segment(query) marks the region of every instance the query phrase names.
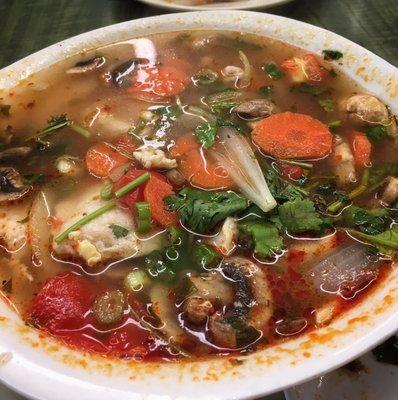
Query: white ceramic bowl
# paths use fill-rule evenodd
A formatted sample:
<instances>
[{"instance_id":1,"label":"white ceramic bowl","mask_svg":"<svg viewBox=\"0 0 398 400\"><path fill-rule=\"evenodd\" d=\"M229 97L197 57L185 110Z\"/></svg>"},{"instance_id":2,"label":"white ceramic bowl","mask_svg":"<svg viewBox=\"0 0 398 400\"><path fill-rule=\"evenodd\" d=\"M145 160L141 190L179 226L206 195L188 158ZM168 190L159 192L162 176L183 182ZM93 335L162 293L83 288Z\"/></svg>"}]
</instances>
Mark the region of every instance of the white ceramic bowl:
<instances>
[{"instance_id":1,"label":"white ceramic bowl","mask_svg":"<svg viewBox=\"0 0 398 400\"><path fill-rule=\"evenodd\" d=\"M169 9L180 10L213 10L218 9L222 10L241 9L257 9L269 7L279 5L293 0L245 0L229 2L226 3L220 2L204 5L193 5L179 4L170 0L138 0L144 3Z\"/></svg>"},{"instance_id":2,"label":"white ceramic bowl","mask_svg":"<svg viewBox=\"0 0 398 400\"><path fill-rule=\"evenodd\" d=\"M264 395L298 383L335 368L355 358L398 330L398 272L396 268L386 279L384 283L361 303L329 326L286 343L249 355L238 365L221 358L203 362L151 364L130 363L83 355L63 347L49 338L41 337L38 332L23 325L20 320L4 303L0 302L0 352L12 352L12 359L0 367L0 380L29 397L42 400L68 400L73 399L96 400L243 399ZM151 33L189 29L200 29L211 30L216 26L220 29L255 33L280 39L320 54L323 48L338 49L344 53L342 69L367 90L374 93L398 113L398 70L390 64L356 44L328 31L296 21L277 16L250 12L223 11L221 19L219 12L209 12L173 14L122 23L87 33L54 45L30 56L0 71L0 94L27 76L72 54L109 43Z\"/></svg>"}]
</instances>

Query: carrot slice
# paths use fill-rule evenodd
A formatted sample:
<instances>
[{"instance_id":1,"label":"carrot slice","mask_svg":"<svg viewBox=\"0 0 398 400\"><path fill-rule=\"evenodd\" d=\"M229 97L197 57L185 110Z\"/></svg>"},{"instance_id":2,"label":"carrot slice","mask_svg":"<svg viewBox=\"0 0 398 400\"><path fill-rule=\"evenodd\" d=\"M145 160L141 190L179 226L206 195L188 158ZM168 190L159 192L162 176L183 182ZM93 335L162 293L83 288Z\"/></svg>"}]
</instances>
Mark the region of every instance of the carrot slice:
<instances>
[{"instance_id":1,"label":"carrot slice","mask_svg":"<svg viewBox=\"0 0 398 400\"><path fill-rule=\"evenodd\" d=\"M136 150L137 146L137 144L131 136L131 135L127 134L123 134L118 137L117 138L113 144L116 149L121 153L127 155L132 156L132 153Z\"/></svg>"},{"instance_id":2,"label":"carrot slice","mask_svg":"<svg viewBox=\"0 0 398 400\"><path fill-rule=\"evenodd\" d=\"M140 70L138 72L134 83L129 90L133 93L142 92L150 94L154 94L160 97L168 97L182 93L185 89L189 82L188 76L182 71L172 66L161 66L157 67L153 67Z\"/></svg>"},{"instance_id":3,"label":"carrot slice","mask_svg":"<svg viewBox=\"0 0 398 400\"><path fill-rule=\"evenodd\" d=\"M297 83L308 82L314 84L320 84L328 77L329 73L322 65L321 61L313 54L306 54L300 57L294 57L290 59L286 60L281 64L281 68L285 71L292 81Z\"/></svg>"},{"instance_id":4,"label":"carrot slice","mask_svg":"<svg viewBox=\"0 0 398 400\"><path fill-rule=\"evenodd\" d=\"M97 143L87 150L85 159L87 168L90 173L97 177L103 178L107 177L112 169L128 162L129 158L121 154L116 150L111 147L105 143Z\"/></svg>"},{"instance_id":5,"label":"carrot slice","mask_svg":"<svg viewBox=\"0 0 398 400\"><path fill-rule=\"evenodd\" d=\"M171 225L178 225L179 221L178 214L175 212L170 212L165 209L165 205L163 199L168 196L175 194L171 185L165 181L158 178L155 174L151 174L151 178L147 183L144 190L144 196L145 200L150 204L151 212L152 217L156 222L165 227Z\"/></svg>"},{"instance_id":6,"label":"carrot slice","mask_svg":"<svg viewBox=\"0 0 398 400\"><path fill-rule=\"evenodd\" d=\"M277 158L288 159L312 159L323 158L332 152L332 136L326 125L310 116L302 114L289 112L275 114L262 120L257 124L252 133L252 138L256 144L260 146L265 152Z\"/></svg>"},{"instance_id":7,"label":"carrot slice","mask_svg":"<svg viewBox=\"0 0 398 400\"><path fill-rule=\"evenodd\" d=\"M371 144L369 140L364 133L357 131L351 131L348 135L350 145L354 158L356 168L362 168L365 166L370 164Z\"/></svg>"},{"instance_id":8,"label":"carrot slice","mask_svg":"<svg viewBox=\"0 0 398 400\"><path fill-rule=\"evenodd\" d=\"M180 161L179 164L179 170L188 181L193 185L205 189L224 189L233 187L233 181L228 175L227 171L207 158L204 150L200 146L192 134L187 134L177 139L175 144L170 153L171 157L175 158Z\"/></svg>"}]
</instances>

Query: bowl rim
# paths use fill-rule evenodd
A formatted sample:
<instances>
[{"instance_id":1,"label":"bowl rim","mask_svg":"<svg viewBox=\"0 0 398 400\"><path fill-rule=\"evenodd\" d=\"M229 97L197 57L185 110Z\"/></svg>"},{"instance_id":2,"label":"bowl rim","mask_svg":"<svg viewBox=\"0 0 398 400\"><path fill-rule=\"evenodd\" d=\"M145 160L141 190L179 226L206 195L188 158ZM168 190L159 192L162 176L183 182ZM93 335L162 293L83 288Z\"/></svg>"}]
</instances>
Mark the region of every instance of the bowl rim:
<instances>
[{"instance_id":1,"label":"bowl rim","mask_svg":"<svg viewBox=\"0 0 398 400\"><path fill-rule=\"evenodd\" d=\"M200 26L204 27L219 18L220 13L215 11L164 15L129 21L94 30L62 41L37 52L7 67L0 71L0 90L12 87L14 83L47 66L85 49L91 49L95 43L104 45L116 41L107 39L118 37L122 40L137 36L144 36L145 29L152 26L163 32L169 32L187 29L196 29ZM305 364L306 368L295 368L295 377L288 380L283 375L278 383L269 383L269 388L260 386L260 380L253 378L243 389L237 386L240 381L235 383L222 379L217 383L210 383L206 387L215 388L216 397L206 397L205 392L200 392L200 399L224 399L231 398L248 399L268 394L307 380L338 367L362 354L388 337L398 330L398 303L394 303L395 308L390 314L386 312L382 320L369 331L356 338L354 343L340 348L332 358L329 354L320 358L324 365L317 365L318 358ZM223 11L222 15L226 25L219 30L238 30L250 22L250 32L258 28L261 32L264 23L286 26L286 30L293 29L285 35L284 30L275 33L276 36L281 35L289 42L294 44L295 38L288 39L294 30L308 31L308 39L313 41L314 37L325 35L332 41L348 47L354 54L357 50L362 62L367 61L380 65L383 73L380 79L383 81L385 74L390 74L397 89L395 96L384 93L387 87L379 87L378 76L374 70L376 94L397 111L398 104L391 104L392 99L398 97L398 70L393 66L360 46L329 31L308 24L282 17L269 14L244 11ZM24 365L25 358L17 353L11 362L0 369L0 381L23 395L42 400L53 400L51 388L42 387L34 382L36 378L44 379L45 375L40 364ZM57 394L59 400L68 398L72 395L81 396L83 392L86 400L98 399L98 390L94 390L99 384L91 384L84 385L67 376L64 372L53 371L51 378L62 378L62 383L70 392ZM131 399L132 392L109 388L106 392L107 399ZM158 397L164 399L190 399L188 390L182 395L171 390L172 396ZM138 392L133 399L158 399ZM134 28L143 32L139 35L130 34ZM220 392L220 388L225 389L226 383L228 395ZM350 57L348 62L356 65L356 61ZM366 81L366 76L359 75L358 79ZM364 85L372 90L373 82ZM17 376L22 382L15 382ZM0 354L2 349L2 344L0 340ZM172 24L166 29L166 24ZM391 81L387 86L391 88ZM47 367L46 374L50 373Z\"/></svg>"},{"instance_id":2,"label":"bowl rim","mask_svg":"<svg viewBox=\"0 0 398 400\"><path fill-rule=\"evenodd\" d=\"M291 0L236 0L232 3L220 3L204 5L187 5L174 3L166 0L139 0L140 2L151 5L156 7L160 7L165 9L178 10L189 11L210 10L249 10L272 7L281 5L293 1Z\"/></svg>"}]
</instances>

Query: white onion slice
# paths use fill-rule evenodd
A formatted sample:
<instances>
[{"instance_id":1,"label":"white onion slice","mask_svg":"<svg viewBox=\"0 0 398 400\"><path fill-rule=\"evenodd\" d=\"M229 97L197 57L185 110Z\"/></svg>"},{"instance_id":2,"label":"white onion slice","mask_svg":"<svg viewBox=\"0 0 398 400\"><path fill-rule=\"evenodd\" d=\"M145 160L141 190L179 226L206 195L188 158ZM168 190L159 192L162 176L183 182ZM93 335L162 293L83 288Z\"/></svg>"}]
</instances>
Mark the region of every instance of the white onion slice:
<instances>
[{"instance_id":1,"label":"white onion slice","mask_svg":"<svg viewBox=\"0 0 398 400\"><path fill-rule=\"evenodd\" d=\"M210 150L210 155L224 168L225 168L240 190L245 196L259 207L265 212L272 210L277 204L270 191L261 169L252 149L246 139L234 129L229 127L221 127L218 132L220 143L216 149Z\"/></svg>"}]
</instances>

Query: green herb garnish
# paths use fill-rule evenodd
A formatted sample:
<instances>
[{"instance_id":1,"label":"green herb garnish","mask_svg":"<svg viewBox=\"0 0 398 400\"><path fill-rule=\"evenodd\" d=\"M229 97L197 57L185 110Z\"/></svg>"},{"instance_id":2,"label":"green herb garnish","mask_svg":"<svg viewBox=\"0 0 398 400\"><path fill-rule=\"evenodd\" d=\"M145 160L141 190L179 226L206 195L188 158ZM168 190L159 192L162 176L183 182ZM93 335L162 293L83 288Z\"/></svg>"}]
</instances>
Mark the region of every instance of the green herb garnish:
<instances>
[{"instance_id":1,"label":"green herb garnish","mask_svg":"<svg viewBox=\"0 0 398 400\"><path fill-rule=\"evenodd\" d=\"M112 231L113 234L117 239L125 237L128 235L129 231L128 229L119 225L115 224L113 224L109 225L109 227Z\"/></svg>"},{"instance_id":2,"label":"green herb garnish","mask_svg":"<svg viewBox=\"0 0 398 400\"><path fill-rule=\"evenodd\" d=\"M327 112L333 112L334 110L334 103L332 99L322 99L318 100L319 105Z\"/></svg>"},{"instance_id":3,"label":"green herb garnish","mask_svg":"<svg viewBox=\"0 0 398 400\"><path fill-rule=\"evenodd\" d=\"M325 60L335 60L335 61L340 59L343 57L343 53L339 51L333 50L324 50L322 51Z\"/></svg>"},{"instance_id":4,"label":"green herb garnish","mask_svg":"<svg viewBox=\"0 0 398 400\"><path fill-rule=\"evenodd\" d=\"M209 192L187 188L183 188L178 195L169 196L164 199L166 207L169 211L177 211L183 225L195 232L200 233L210 232L217 224L229 216L243 210L247 207L247 200L232 191L228 192L217 191Z\"/></svg>"},{"instance_id":5,"label":"green herb garnish","mask_svg":"<svg viewBox=\"0 0 398 400\"><path fill-rule=\"evenodd\" d=\"M290 90L293 92L305 93L310 94L314 96L318 96L322 94L330 93L331 89L327 86L321 85L311 85L307 83L301 83L300 85L292 86Z\"/></svg>"},{"instance_id":6,"label":"green herb garnish","mask_svg":"<svg viewBox=\"0 0 398 400\"><path fill-rule=\"evenodd\" d=\"M270 85L266 86L263 86L259 88L259 91L263 98L269 98L273 96L274 92L273 87Z\"/></svg>"},{"instance_id":7,"label":"green herb garnish","mask_svg":"<svg viewBox=\"0 0 398 400\"><path fill-rule=\"evenodd\" d=\"M367 126L365 129L365 133L369 140L374 141L372 142L377 142L388 137L389 135L386 127L381 125L377 125L373 126Z\"/></svg>"},{"instance_id":8,"label":"green herb garnish","mask_svg":"<svg viewBox=\"0 0 398 400\"><path fill-rule=\"evenodd\" d=\"M284 71L279 68L275 63L268 63L266 64L265 64L261 67L262 71L268 74L270 78L274 80L278 80L284 77L285 75Z\"/></svg>"}]
</instances>

